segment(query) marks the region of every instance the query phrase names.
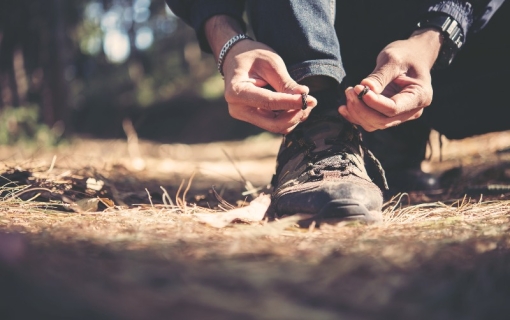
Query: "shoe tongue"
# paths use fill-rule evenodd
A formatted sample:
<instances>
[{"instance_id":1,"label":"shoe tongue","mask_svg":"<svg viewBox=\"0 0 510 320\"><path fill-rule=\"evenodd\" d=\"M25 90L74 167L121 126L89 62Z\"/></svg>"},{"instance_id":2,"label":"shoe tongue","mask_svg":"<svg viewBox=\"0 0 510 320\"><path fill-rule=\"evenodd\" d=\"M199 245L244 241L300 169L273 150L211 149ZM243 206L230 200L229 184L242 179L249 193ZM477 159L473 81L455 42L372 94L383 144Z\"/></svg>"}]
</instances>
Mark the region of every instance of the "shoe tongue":
<instances>
[{"instance_id":1,"label":"shoe tongue","mask_svg":"<svg viewBox=\"0 0 510 320\"><path fill-rule=\"evenodd\" d=\"M334 138L338 136L342 130L344 126L342 122L338 121L334 121L333 119L318 119L316 120L311 120L308 127L304 130L305 132L305 136L310 139L314 141L320 139Z\"/></svg>"},{"instance_id":2,"label":"shoe tongue","mask_svg":"<svg viewBox=\"0 0 510 320\"><path fill-rule=\"evenodd\" d=\"M309 123L303 129L305 139L309 141L314 143L315 148L312 152L317 152L331 148L331 143L327 140L335 140L339 138L341 139L342 131L345 131L347 123L339 118L320 117L315 119L309 119Z\"/></svg>"},{"instance_id":3,"label":"shoe tongue","mask_svg":"<svg viewBox=\"0 0 510 320\"><path fill-rule=\"evenodd\" d=\"M317 92L310 93L317 99L318 104L311 113L310 117L304 124L304 132L307 139L314 142L316 145L323 144L325 139L333 139L338 138L342 131L347 129L347 125L353 127L338 113L338 106L345 103L345 96L342 90L337 86Z\"/></svg>"}]
</instances>

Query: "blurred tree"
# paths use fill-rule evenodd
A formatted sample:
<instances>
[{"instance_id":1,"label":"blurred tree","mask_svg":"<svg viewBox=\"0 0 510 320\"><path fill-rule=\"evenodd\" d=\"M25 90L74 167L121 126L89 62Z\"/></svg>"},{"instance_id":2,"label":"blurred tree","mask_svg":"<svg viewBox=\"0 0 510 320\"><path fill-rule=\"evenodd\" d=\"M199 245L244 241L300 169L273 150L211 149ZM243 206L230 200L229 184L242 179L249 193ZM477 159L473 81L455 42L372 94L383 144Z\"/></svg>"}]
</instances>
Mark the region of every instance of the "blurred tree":
<instances>
[{"instance_id":1,"label":"blurred tree","mask_svg":"<svg viewBox=\"0 0 510 320\"><path fill-rule=\"evenodd\" d=\"M41 107L40 113L44 122L49 126L60 125L69 125L69 117L68 84L65 78L69 66L72 62L72 46L65 32L73 28L78 22L80 16L79 7L83 0L46 0L42 1L16 0L18 1L0 1L0 108L17 107L30 103L35 103Z\"/></svg>"},{"instance_id":2,"label":"blurred tree","mask_svg":"<svg viewBox=\"0 0 510 320\"><path fill-rule=\"evenodd\" d=\"M183 132L193 132L184 122L204 122L203 114L215 117L229 115L221 109L225 104L222 98L223 82L216 70L213 56L201 53L195 38L194 32L174 15L162 0L25 0L7 1L0 1L0 113L3 109L36 106L29 111L38 110L38 121L52 128L53 132L84 133L99 137L122 137L122 118L132 117L136 125L149 126L149 130L136 127L153 138L161 134L172 135L172 131L154 128L146 120L160 112L165 114L168 124ZM11 111L10 115L25 114ZM207 109L208 105L216 106L211 110ZM186 106L178 105L186 100Z\"/></svg>"},{"instance_id":3,"label":"blurred tree","mask_svg":"<svg viewBox=\"0 0 510 320\"><path fill-rule=\"evenodd\" d=\"M78 76L73 82L73 103L76 107L76 129L80 132L86 132L93 126L93 131L102 136L119 136L121 118L140 113L135 110L152 108L166 103L172 109L171 102L176 96L183 95L216 99L222 95L223 82L217 73L213 57L209 55L203 55L199 48L193 31L173 15L163 0L111 0L109 1L88 1L84 9L84 17L78 26L76 34L82 56L78 64ZM203 104L203 100L196 99L196 103Z\"/></svg>"}]
</instances>

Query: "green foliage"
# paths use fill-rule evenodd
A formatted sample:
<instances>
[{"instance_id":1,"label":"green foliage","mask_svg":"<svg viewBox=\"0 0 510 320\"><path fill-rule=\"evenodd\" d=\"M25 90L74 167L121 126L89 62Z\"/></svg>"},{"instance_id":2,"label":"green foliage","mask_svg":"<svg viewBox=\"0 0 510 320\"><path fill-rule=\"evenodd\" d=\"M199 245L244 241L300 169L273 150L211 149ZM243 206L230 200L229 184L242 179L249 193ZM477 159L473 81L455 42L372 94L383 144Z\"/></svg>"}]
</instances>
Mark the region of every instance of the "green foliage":
<instances>
[{"instance_id":1,"label":"green foliage","mask_svg":"<svg viewBox=\"0 0 510 320\"><path fill-rule=\"evenodd\" d=\"M46 2L26 0L0 2L0 38L11 40L2 42L2 53L4 57L0 63L0 78L13 80L0 83L2 94L0 105L7 106L0 117L0 144L12 144L22 140L34 139L36 143L54 144L60 136L55 132L54 123L65 123L67 137L74 132L99 137L118 136L120 131L118 120L130 114L146 111L141 108L155 108L183 95L196 95L213 102L223 94L223 81L217 73L213 55L201 53L194 31L170 11L164 0L63 0ZM44 118L37 116L37 112L45 112ZM36 108L41 105L45 106L44 111ZM49 127L38 124L46 121ZM20 19L6 19L15 15ZM20 108L29 104L33 106Z\"/></svg>"},{"instance_id":2,"label":"green foliage","mask_svg":"<svg viewBox=\"0 0 510 320\"><path fill-rule=\"evenodd\" d=\"M219 98L223 96L224 90L224 81L222 76L219 73L212 76L205 80L202 84L201 91L201 95L203 98L211 100Z\"/></svg>"},{"instance_id":3,"label":"green foliage","mask_svg":"<svg viewBox=\"0 0 510 320\"><path fill-rule=\"evenodd\" d=\"M93 56L97 55L101 49L101 40L103 33L99 25L95 24L88 20L84 20L77 26L74 41L78 42L80 50L85 54Z\"/></svg>"},{"instance_id":4,"label":"green foliage","mask_svg":"<svg viewBox=\"0 0 510 320\"><path fill-rule=\"evenodd\" d=\"M39 146L54 146L60 142L63 131L58 125L53 128L50 128L46 125L40 123L39 118L39 107L34 105L30 106L24 106L15 108L11 107L4 108L0 113L0 145L11 145L19 143L30 144L35 144Z\"/></svg>"},{"instance_id":5,"label":"green foliage","mask_svg":"<svg viewBox=\"0 0 510 320\"><path fill-rule=\"evenodd\" d=\"M87 0L83 7L84 17L77 25L73 40L81 53L78 68L82 72L70 82L71 96L71 104L80 109L94 108L99 104L103 106L97 110L113 109L112 114L128 108L145 108L167 101L184 92L192 93L209 99L221 96L223 88L222 81L213 81L216 73L213 55L202 55L198 46L194 31L173 15L169 14L164 0L151 0L150 15L147 21L139 23L124 18L136 11L137 1L130 0L116 6L100 5L98 10L98 1ZM128 34L131 41L130 55L124 62L112 63L98 43L105 44L105 35L109 29L102 26L102 19L110 13L116 15L120 12L129 13L120 15L117 25L108 27ZM141 27L150 28L154 33L154 42L149 48L141 49L135 45L136 31ZM206 79L213 79L204 86L202 85ZM165 30L165 25L170 27Z\"/></svg>"}]
</instances>

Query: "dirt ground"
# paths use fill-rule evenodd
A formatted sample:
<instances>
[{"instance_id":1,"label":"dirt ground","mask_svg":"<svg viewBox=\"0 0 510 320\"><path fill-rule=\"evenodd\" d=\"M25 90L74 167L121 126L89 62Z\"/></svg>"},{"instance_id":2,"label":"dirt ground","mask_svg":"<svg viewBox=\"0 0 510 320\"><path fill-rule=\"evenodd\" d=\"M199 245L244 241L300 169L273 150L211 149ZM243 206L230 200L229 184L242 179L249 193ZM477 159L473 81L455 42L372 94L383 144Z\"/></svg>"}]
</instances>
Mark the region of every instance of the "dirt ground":
<instances>
[{"instance_id":1,"label":"dirt ground","mask_svg":"<svg viewBox=\"0 0 510 320\"><path fill-rule=\"evenodd\" d=\"M385 203L383 223L374 225L351 223L305 228L296 227L297 216L274 221L238 222L216 229L198 220L200 214L217 215L234 208L246 206L258 193L267 192L280 138L264 134L241 141L193 145L150 143L132 136L126 141L75 140L58 148L0 147L0 285L0 319L507 319L510 309L510 131L455 141L444 140L441 151L435 134L423 169L441 177L446 187L438 193L402 195Z\"/></svg>"}]
</instances>

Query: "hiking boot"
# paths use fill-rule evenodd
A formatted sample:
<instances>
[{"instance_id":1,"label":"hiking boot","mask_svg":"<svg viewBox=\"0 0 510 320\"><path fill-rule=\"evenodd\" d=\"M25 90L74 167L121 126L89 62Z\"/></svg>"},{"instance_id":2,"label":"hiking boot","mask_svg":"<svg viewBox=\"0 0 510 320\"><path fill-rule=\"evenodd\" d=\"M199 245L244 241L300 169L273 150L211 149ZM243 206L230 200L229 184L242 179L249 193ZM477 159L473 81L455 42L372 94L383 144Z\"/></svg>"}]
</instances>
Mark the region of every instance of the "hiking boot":
<instances>
[{"instance_id":1,"label":"hiking boot","mask_svg":"<svg viewBox=\"0 0 510 320\"><path fill-rule=\"evenodd\" d=\"M277 159L277 169L272 181L273 188L271 208L268 212L276 217L280 217L296 214L309 214L313 215L312 219L318 223L325 220L360 220L366 222L377 222L382 220L382 214L381 209L383 200L380 188L375 185L367 174L364 163L364 157L369 153L367 149L361 146L361 134L354 126L343 118L337 113L332 115L316 114L312 113L309 118L284 137Z\"/></svg>"}]
</instances>

